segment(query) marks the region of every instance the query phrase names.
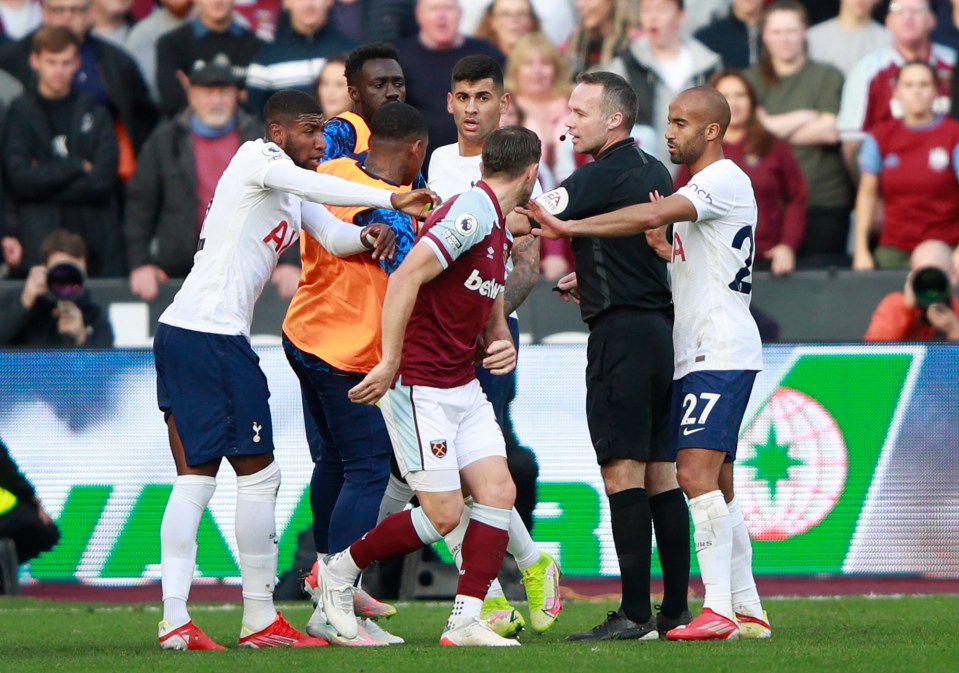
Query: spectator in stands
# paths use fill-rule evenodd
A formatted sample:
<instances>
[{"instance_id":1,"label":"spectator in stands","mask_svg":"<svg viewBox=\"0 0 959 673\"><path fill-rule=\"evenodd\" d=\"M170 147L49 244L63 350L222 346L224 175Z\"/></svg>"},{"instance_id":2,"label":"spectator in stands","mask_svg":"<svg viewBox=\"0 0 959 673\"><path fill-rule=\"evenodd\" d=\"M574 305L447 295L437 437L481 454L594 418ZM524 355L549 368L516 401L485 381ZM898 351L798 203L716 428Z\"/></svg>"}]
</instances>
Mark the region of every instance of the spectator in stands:
<instances>
[{"instance_id":1,"label":"spectator in stands","mask_svg":"<svg viewBox=\"0 0 959 673\"><path fill-rule=\"evenodd\" d=\"M541 165L545 164L549 171L550 182L542 185L544 192L554 188L575 170L576 164L571 140L561 141L560 137L566 133L565 121L569 113L568 98L571 87L566 63L559 51L543 33L535 32L522 36L510 53L505 72L505 84L512 97L512 107L518 107L523 117L522 125L536 133L541 141L543 154Z\"/></svg>"},{"instance_id":2,"label":"spectator in stands","mask_svg":"<svg viewBox=\"0 0 959 673\"><path fill-rule=\"evenodd\" d=\"M333 0L285 0L285 6L288 11L289 21L280 27L274 41L260 47L249 66L246 83L249 94L249 109L260 116L268 98L280 89L296 88L310 94L328 56L352 49L357 43L328 24L328 13Z\"/></svg>"},{"instance_id":3,"label":"spectator in stands","mask_svg":"<svg viewBox=\"0 0 959 673\"><path fill-rule=\"evenodd\" d=\"M188 93L189 107L172 120L162 123L147 142L141 155L137 170L127 187L127 202L124 225L131 292L147 302L157 297L159 283L164 283L170 278L184 278L191 268L206 210L221 174L242 143L263 136L263 125L254 117L238 108L238 85L228 61L215 59L195 67L190 75Z\"/></svg>"},{"instance_id":4,"label":"spectator in stands","mask_svg":"<svg viewBox=\"0 0 959 673\"><path fill-rule=\"evenodd\" d=\"M684 16L682 0L639 0L641 36L631 42L629 49L611 61L605 69L624 77L636 92L639 102L636 124L645 131L634 134L645 151L656 156L673 174L679 167L671 161L664 138L667 124L669 104L685 89L705 85L721 65L720 57L696 39L684 36L681 31Z\"/></svg>"},{"instance_id":5,"label":"spectator in stands","mask_svg":"<svg viewBox=\"0 0 959 673\"><path fill-rule=\"evenodd\" d=\"M488 55L493 58L502 66L506 62L503 54L489 42L465 36L459 32L460 10L458 0L416 0L416 19L420 30L417 35L398 42L397 47L406 77L406 102L419 110L427 120L429 131L430 147L434 148L455 142L457 137L456 128L447 109L447 84L450 80L454 65L464 56L478 54Z\"/></svg>"},{"instance_id":6,"label":"spectator in stands","mask_svg":"<svg viewBox=\"0 0 959 673\"><path fill-rule=\"evenodd\" d=\"M326 118L330 119L342 113L352 110L353 102L349 95L348 85L345 75L345 56L337 54L328 58L321 71L315 86L315 94Z\"/></svg>"},{"instance_id":7,"label":"spectator in stands","mask_svg":"<svg viewBox=\"0 0 959 673\"><path fill-rule=\"evenodd\" d=\"M159 102L159 95L156 82L156 45L162 35L182 25L188 20L193 7L193 0L157 0L158 6L154 12L134 25L127 36L126 47L137 63L144 78L154 101Z\"/></svg>"},{"instance_id":8,"label":"spectator in stands","mask_svg":"<svg viewBox=\"0 0 959 673\"><path fill-rule=\"evenodd\" d=\"M959 341L959 299L955 296L956 278L952 250L946 243L936 240L927 240L917 246L911 255L910 262L911 271L907 278L902 292L895 292L884 297L874 312L864 337L864 341L927 341L938 340ZM929 286L938 285L935 273L928 274L930 267L943 272L937 280L945 282L934 290L920 286L923 296L917 298L915 283L917 273L926 268L925 277L932 281Z\"/></svg>"},{"instance_id":9,"label":"spectator in stands","mask_svg":"<svg viewBox=\"0 0 959 673\"><path fill-rule=\"evenodd\" d=\"M72 81L80 65L80 41L73 32L63 27L45 26L36 32L30 61L37 78L36 92L28 92L13 102L7 114L3 144L3 165L12 216L7 223L7 235L14 237L22 248L21 263L28 267L40 264L43 240L54 230L62 228L81 234L89 249L89 271L92 276L123 276L122 237L115 202L118 148L108 113L91 96L75 90Z\"/></svg>"},{"instance_id":10,"label":"spectator in stands","mask_svg":"<svg viewBox=\"0 0 959 673\"><path fill-rule=\"evenodd\" d=\"M367 10L364 39L368 41L382 41L394 43L404 38L415 35L418 31L417 22L415 16L415 0L366 0Z\"/></svg>"},{"instance_id":11,"label":"spectator in stands","mask_svg":"<svg viewBox=\"0 0 959 673\"><path fill-rule=\"evenodd\" d=\"M959 0L939 0L936 4L936 25L931 36L932 41L949 47L955 50L959 50Z\"/></svg>"},{"instance_id":12,"label":"spectator in stands","mask_svg":"<svg viewBox=\"0 0 959 673\"><path fill-rule=\"evenodd\" d=\"M503 54L508 56L519 39L530 32L540 30L540 23L530 0L494 0L487 8L483 18L473 36L489 42L498 48Z\"/></svg>"},{"instance_id":13,"label":"spectator in stands","mask_svg":"<svg viewBox=\"0 0 959 673\"><path fill-rule=\"evenodd\" d=\"M0 440L0 545L9 539L14 544L17 566L28 562L40 554L53 548L61 538L60 531L42 505L33 486L20 470L5 444ZM0 594L9 594L16 593L16 587L0 586ZM11 580L16 581L16 568L10 569ZM0 546L0 555L4 551Z\"/></svg>"},{"instance_id":14,"label":"spectator in stands","mask_svg":"<svg viewBox=\"0 0 959 673\"><path fill-rule=\"evenodd\" d=\"M684 0L684 8L686 15L684 23L684 29L687 34L694 34L702 28L726 18L731 14L732 0Z\"/></svg>"},{"instance_id":15,"label":"spectator in stands","mask_svg":"<svg viewBox=\"0 0 959 673\"><path fill-rule=\"evenodd\" d=\"M858 165L856 158L863 135L876 124L902 116L893 101L893 91L896 75L903 64L915 60L927 60L936 71L938 95L935 110L940 113L948 113L951 75L956 59L956 53L953 49L932 42L930 37L935 23L935 17L925 0L895 0L889 4L889 11L886 17L886 26L890 33L892 44L871 53L858 62L849 75L843 89L841 107L838 118L838 126L843 146L843 152L850 171L855 171Z\"/></svg>"},{"instance_id":16,"label":"spectator in stands","mask_svg":"<svg viewBox=\"0 0 959 673\"><path fill-rule=\"evenodd\" d=\"M32 32L41 25L42 17L42 4L37 0L0 0L0 34L10 40L18 40Z\"/></svg>"},{"instance_id":17,"label":"spectator in stands","mask_svg":"<svg viewBox=\"0 0 959 673\"><path fill-rule=\"evenodd\" d=\"M795 0L779 0L765 10L762 23L764 48L759 65L745 71L744 75L755 91L760 106L756 114L763 126L775 136L789 143L802 169L808 188L807 213L807 229L799 255L806 266L840 265L849 266L847 250L850 212L853 200L852 186L840 153L836 123L842 86L842 74L834 67L809 60L805 50L805 37L807 25L805 9Z\"/></svg>"},{"instance_id":18,"label":"spectator in stands","mask_svg":"<svg viewBox=\"0 0 959 673\"><path fill-rule=\"evenodd\" d=\"M269 42L273 40L277 31L288 19L283 10L285 6L282 0L234 0L233 12L235 17L240 24L249 29L263 42Z\"/></svg>"},{"instance_id":19,"label":"spectator in stands","mask_svg":"<svg viewBox=\"0 0 959 673\"><path fill-rule=\"evenodd\" d=\"M554 45L560 45L571 35L576 23L576 19L572 0L525 0L522 4L528 4L536 18L536 27L528 30L538 30L548 36ZM460 31L466 35L489 38L478 33L489 16L492 0L460 0L462 15L460 22Z\"/></svg>"},{"instance_id":20,"label":"spectator in stands","mask_svg":"<svg viewBox=\"0 0 959 673\"><path fill-rule=\"evenodd\" d=\"M835 66L846 77L859 61L868 54L881 48L888 47L891 42L890 34L883 25L872 19L872 11L879 0L841 0L839 13L836 17L811 27L807 33L808 53L811 60Z\"/></svg>"},{"instance_id":21,"label":"spectator in stands","mask_svg":"<svg viewBox=\"0 0 959 673\"><path fill-rule=\"evenodd\" d=\"M563 47L570 65L570 72L573 79L580 74L610 61L618 54L629 47L632 29L635 24L634 8L630 0L576 0L576 8L579 15L579 21L574 31Z\"/></svg>"},{"instance_id":22,"label":"spectator in stands","mask_svg":"<svg viewBox=\"0 0 959 673\"><path fill-rule=\"evenodd\" d=\"M121 179L127 179L132 173L135 163L135 156L157 123L157 112L142 76L135 62L124 50L90 34L90 0L45 0L42 13L42 26L59 26L69 28L80 40L80 66L72 84L78 92L90 95L109 111L120 152L119 172ZM30 34L0 51L0 68L14 75L29 91L36 87L36 77L30 65L34 33Z\"/></svg>"},{"instance_id":23,"label":"spectator in stands","mask_svg":"<svg viewBox=\"0 0 959 673\"><path fill-rule=\"evenodd\" d=\"M0 307L0 314L4 317L0 324L0 346L32 348L62 348L67 347L110 348L113 344L112 329L104 311L92 301L83 281L87 270L87 247L82 236L59 228L43 239L41 262L30 269L21 294L7 293L2 295L6 303Z\"/></svg>"},{"instance_id":24,"label":"spectator in stands","mask_svg":"<svg viewBox=\"0 0 959 673\"><path fill-rule=\"evenodd\" d=\"M125 44L132 26L132 18L130 12L132 0L92 0L91 11L92 34L117 46L123 48Z\"/></svg>"},{"instance_id":25,"label":"spectator in stands","mask_svg":"<svg viewBox=\"0 0 959 673\"><path fill-rule=\"evenodd\" d=\"M719 54L725 67L742 70L758 64L762 46L760 23L764 0L733 0L731 13L724 18L715 21L695 32L695 37L713 51Z\"/></svg>"},{"instance_id":26,"label":"spectator in stands","mask_svg":"<svg viewBox=\"0 0 959 673\"><path fill-rule=\"evenodd\" d=\"M925 60L907 63L899 70L895 83L894 96L903 112L902 119L891 119L874 125L864 138L859 155L861 175L856 201L854 267L857 271L876 268L908 268L911 253L921 241L936 239L955 247L959 244L959 122L935 112L936 72ZM871 253L869 247L869 232L881 193L882 198L883 220L877 248Z\"/></svg>"},{"instance_id":27,"label":"spectator in stands","mask_svg":"<svg viewBox=\"0 0 959 673\"><path fill-rule=\"evenodd\" d=\"M755 94L748 82L738 71L732 70L716 74L710 84L724 95L729 105L731 114L729 125L723 140L723 153L726 159L732 160L749 176L754 189L758 210L753 269L770 271L778 276L792 272L796 265L796 254L803 240L806 226L806 210L807 188L802 172L788 144L768 132L756 117L757 102ZM688 183L692 177L688 166L682 165L674 182L676 189Z\"/></svg>"},{"instance_id":28,"label":"spectator in stands","mask_svg":"<svg viewBox=\"0 0 959 673\"><path fill-rule=\"evenodd\" d=\"M186 90L188 75L197 61L211 61L218 55L223 55L233 64L235 76L240 83L245 81L247 69L255 54L263 43L252 31L242 26L233 16L234 0L194 0L196 15L186 24L167 33L158 39L156 58L157 65L156 78L160 99L160 109L164 116L172 117L187 107Z\"/></svg>"}]
</instances>

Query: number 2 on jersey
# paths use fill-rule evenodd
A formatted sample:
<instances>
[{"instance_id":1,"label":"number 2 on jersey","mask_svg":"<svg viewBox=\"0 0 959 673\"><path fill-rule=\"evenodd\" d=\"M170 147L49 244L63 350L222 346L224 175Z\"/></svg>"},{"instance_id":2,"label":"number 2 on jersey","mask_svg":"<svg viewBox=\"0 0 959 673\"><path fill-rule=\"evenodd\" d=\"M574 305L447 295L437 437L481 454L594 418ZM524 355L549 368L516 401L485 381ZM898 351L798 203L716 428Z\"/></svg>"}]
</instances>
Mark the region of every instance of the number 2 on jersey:
<instances>
[{"instance_id":1,"label":"number 2 on jersey","mask_svg":"<svg viewBox=\"0 0 959 673\"><path fill-rule=\"evenodd\" d=\"M753 228L750 226L743 226L735 235L732 242L732 246L741 251L746 241L749 241L749 247L743 267L739 269L733 281L729 283L728 287L734 291L746 294L751 294L751 281L745 280L751 277L751 272L755 247Z\"/></svg>"}]
</instances>

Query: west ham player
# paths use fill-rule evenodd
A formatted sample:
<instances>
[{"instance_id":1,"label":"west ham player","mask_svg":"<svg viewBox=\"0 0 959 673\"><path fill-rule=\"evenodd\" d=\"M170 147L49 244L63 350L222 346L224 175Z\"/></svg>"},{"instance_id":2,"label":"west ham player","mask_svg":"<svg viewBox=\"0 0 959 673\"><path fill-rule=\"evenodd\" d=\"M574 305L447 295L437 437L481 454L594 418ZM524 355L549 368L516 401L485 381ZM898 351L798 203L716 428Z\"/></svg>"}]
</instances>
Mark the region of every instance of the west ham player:
<instances>
[{"instance_id":1,"label":"west ham player","mask_svg":"<svg viewBox=\"0 0 959 673\"><path fill-rule=\"evenodd\" d=\"M704 640L770 637L771 631L752 578L751 544L740 507L733 492L733 469L739 430L756 374L762 367L762 350L758 331L749 311L752 264L757 213L750 178L722 154L722 139L731 115L724 97L712 88L703 87L686 90L670 106L666 139L672 162L689 166L693 179L671 196L580 220L560 221L535 202L522 211L540 222L543 236L622 237L673 224L671 277L675 317L674 333L675 366L671 420L672 442L677 451L678 481L689 500L697 556L706 592L702 613L687 625L667 631L668 640Z\"/></svg>"},{"instance_id":2,"label":"west ham player","mask_svg":"<svg viewBox=\"0 0 959 673\"><path fill-rule=\"evenodd\" d=\"M419 499L419 507L392 514L344 551L320 564L321 597L329 621L347 638L358 630L352 608L351 585L361 570L376 561L408 553L437 541L457 525L464 509L462 486L467 487L475 501L463 544L463 561L453 610L440 641L443 645L516 646L519 642L498 636L481 617L483 599L500 568L506 548L515 490L507 465L503 438L490 404L477 381L473 364L478 350L484 354L482 364L494 374L505 375L515 367L515 352L503 309L506 259L511 245L505 214L529 198L537 177L541 145L534 133L516 126L495 130L483 148L482 180L432 215L405 262L390 278L383 313L383 358L349 394L354 403L380 404L399 468Z\"/></svg>"},{"instance_id":3,"label":"west ham player","mask_svg":"<svg viewBox=\"0 0 959 673\"><path fill-rule=\"evenodd\" d=\"M272 95L265 109L267 138L242 144L220 179L202 228L194 266L170 307L160 317L154 349L158 379L158 402L167 422L177 475L161 526L161 570L164 609L158 639L163 649L184 650L223 649L191 622L186 605L195 565L196 535L200 519L216 488L215 475L224 456L237 474L236 536L243 586L244 609L239 644L247 647L320 646L327 642L297 632L274 610L273 595L277 558L274 512L281 474L273 458L272 428L266 381L249 342L253 306L276 265L279 254L296 241L302 225L335 255L355 254L370 248L365 236L383 233L383 225L362 229L338 221L322 207L300 199L337 205L360 204L382 208L397 207L419 215L436 197L426 190L402 194L373 188L313 172L323 151L321 112L315 100L301 92L289 90Z\"/></svg>"},{"instance_id":4,"label":"west ham player","mask_svg":"<svg viewBox=\"0 0 959 673\"><path fill-rule=\"evenodd\" d=\"M494 59L482 54L462 58L453 69L447 106L457 128L458 142L438 148L432 154L429 172L429 185L445 199L469 190L481 177L481 153L490 134L499 127L500 116L510 105L509 95L504 89L502 68ZM514 508L511 520L508 552L514 556L521 572L529 603L531 628L539 634L551 627L562 608L562 599L559 592L560 568L552 558L538 549L520 515ZM514 343L518 339L519 325L514 310L526 298L539 277L539 240L532 236L522 236L513 245L507 268L507 278L504 294L504 308ZM509 603L498 580L494 579L483 606L482 615L499 635L515 636L525 625L523 618ZM491 376L483 367L477 367L477 376L502 429L509 397L510 376ZM412 496L412 490L393 474L380 510L381 518L404 507ZM470 514L468 506L459 525L444 538L457 566L462 562L462 545ZM535 490L535 469L528 483L519 482L518 489ZM533 196L542 192L537 183ZM524 477L530 470L521 470L519 474Z\"/></svg>"},{"instance_id":5,"label":"west ham player","mask_svg":"<svg viewBox=\"0 0 959 673\"><path fill-rule=\"evenodd\" d=\"M396 235L396 255L375 261L364 254L338 260L308 234L301 238L303 273L283 324L283 346L290 364L301 383L305 427L314 465L310 488L314 540L319 558L341 550L374 525L390 472L391 443L379 408L351 403L347 394L380 360L381 318L389 273L394 271L411 248L416 237L416 222L408 215L394 211L356 207L330 207L335 216L360 226L373 222L388 222ZM419 174L427 149L427 125L421 114L409 105L396 101L381 106L370 120L371 146L364 159L345 157L320 164L318 171L394 191L409 191L413 179ZM372 621L362 621L357 638L347 640L334 634L319 605L307 625L308 634L326 637L337 645L357 646L402 643ZM372 617L390 616L396 611L359 590L353 598L357 614ZM315 593L317 566L306 579L306 591Z\"/></svg>"}]
</instances>

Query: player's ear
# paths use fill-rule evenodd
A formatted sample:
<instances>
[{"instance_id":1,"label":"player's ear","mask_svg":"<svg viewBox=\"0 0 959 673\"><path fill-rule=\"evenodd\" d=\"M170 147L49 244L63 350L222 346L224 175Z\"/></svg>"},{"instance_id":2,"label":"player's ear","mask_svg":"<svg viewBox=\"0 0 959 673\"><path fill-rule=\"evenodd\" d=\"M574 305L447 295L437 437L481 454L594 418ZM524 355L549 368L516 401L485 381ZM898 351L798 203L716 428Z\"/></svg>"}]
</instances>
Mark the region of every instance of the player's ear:
<instances>
[{"instance_id":1,"label":"player's ear","mask_svg":"<svg viewBox=\"0 0 959 673\"><path fill-rule=\"evenodd\" d=\"M720 137L721 126L717 123L711 123L707 124L704 130L705 137L707 141L714 141Z\"/></svg>"},{"instance_id":2,"label":"player's ear","mask_svg":"<svg viewBox=\"0 0 959 673\"><path fill-rule=\"evenodd\" d=\"M360 97L357 88L351 85L348 85L348 94L352 102L355 104L360 102Z\"/></svg>"},{"instance_id":3,"label":"player's ear","mask_svg":"<svg viewBox=\"0 0 959 673\"><path fill-rule=\"evenodd\" d=\"M452 93L448 92L446 100L447 102L447 111L449 114L453 114L452 103Z\"/></svg>"},{"instance_id":4,"label":"player's ear","mask_svg":"<svg viewBox=\"0 0 959 673\"><path fill-rule=\"evenodd\" d=\"M501 116L507 112L508 112L512 103L511 96L509 92L505 92L500 98L500 102L499 111Z\"/></svg>"},{"instance_id":5,"label":"player's ear","mask_svg":"<svg viewBox=\"0 0 959 673\"><path fill-rule=\"evenodd\" d=\"M267 125L266 136L267 140L274 143L282 148L285 146L286 136L286 130L284 126L277 122L272 122Z\"/></svg>"}]
</instances>

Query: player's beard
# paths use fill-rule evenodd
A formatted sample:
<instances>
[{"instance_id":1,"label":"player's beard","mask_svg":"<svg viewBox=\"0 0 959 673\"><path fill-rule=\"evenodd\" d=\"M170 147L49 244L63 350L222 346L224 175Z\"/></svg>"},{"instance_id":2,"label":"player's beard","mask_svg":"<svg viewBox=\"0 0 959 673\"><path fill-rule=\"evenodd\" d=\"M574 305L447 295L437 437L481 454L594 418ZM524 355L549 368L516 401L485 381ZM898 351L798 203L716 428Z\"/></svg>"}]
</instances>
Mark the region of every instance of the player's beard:
<instances>
[{"instance_id":1,"label":"player's beard","mask_svg":"<svg viewBox=\"0 0 959 673\"><path fill-rule=\"evenodd\" d=\"M672 163L678 165L691 164L702 155L706 145L705 135L705 131L703 128L697 136L689 140L686 144L682 145L678 143L674 144L675 152L670 152L670 159Z\"/></svg>"}]
</instances>

